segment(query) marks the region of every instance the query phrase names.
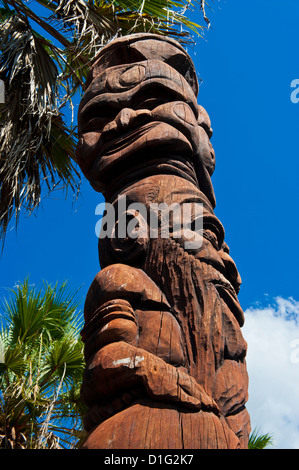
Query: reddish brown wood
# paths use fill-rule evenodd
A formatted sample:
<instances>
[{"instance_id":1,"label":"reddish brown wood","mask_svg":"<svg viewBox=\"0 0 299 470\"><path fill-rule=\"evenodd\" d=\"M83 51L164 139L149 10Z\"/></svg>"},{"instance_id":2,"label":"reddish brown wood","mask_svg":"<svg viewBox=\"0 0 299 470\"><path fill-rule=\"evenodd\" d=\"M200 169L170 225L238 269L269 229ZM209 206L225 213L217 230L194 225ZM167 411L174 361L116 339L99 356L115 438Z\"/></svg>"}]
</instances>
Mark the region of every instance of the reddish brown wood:
<instances>
[{"instance_id":1,"label":"reddish brown wood","mask_svg":"<svg viewBox=\"0 0 299 470\"><path fill-rule=\"evenodd\" d=\"M215 165L215 156L210 140L212 133L210 120L205 110L197 104L198 86L194 66L189 56L176 41L149 34L139 34L115 40L101 51L91 70L87 90L80 104L78 162L94 189L101 192L116 211L112 232L99 240L99 256L101 268L90 287L85 304L85 325L81 335L85 345L86 366L82 387L82 398L88 408L84 424L89 434L83 448L114 449L216 449L247 448L250 421L246 408L248 393L248 379L246 367L246 343L241 333L244 317L237 295L241 284L241 279L224 240L224 228L214 213L215 198L211 180ZM164 238L165 220L160 218L155 237L151 231L151 216L158 216L157 204L177 204L182 209L187 202L192 202L193 217L196 217L196 203L202 204L203 231L195 231L192 223L187 231L174 217L169 221L170 235ZM119 235L120 225L126 215L126 223L135 220L134 238L129 234L124 238ZM191 249L185 244L192 233L202 245ZM131 207L132 203L142 204L146 213ZM127 203L119 207L120 197Z\"/></svg>"}]
</instances>

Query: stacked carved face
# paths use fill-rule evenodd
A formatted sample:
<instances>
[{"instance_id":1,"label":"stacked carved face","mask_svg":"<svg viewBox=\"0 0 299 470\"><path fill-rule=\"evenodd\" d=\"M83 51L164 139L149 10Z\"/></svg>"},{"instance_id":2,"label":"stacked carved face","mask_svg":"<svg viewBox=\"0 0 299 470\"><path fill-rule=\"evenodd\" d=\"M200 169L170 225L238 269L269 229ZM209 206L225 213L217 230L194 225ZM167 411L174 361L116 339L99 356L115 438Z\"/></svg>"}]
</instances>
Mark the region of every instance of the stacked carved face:
<instances>
[{"instance_id":1,"label":"stacked carved face","mask_svg":"<svg viewBox=\"0 0 299 470\"><path fill-rule=\"evenodd\" d=\"M197 103L198 84L191 59L177 42L157 36L141 34L115 40L100 53L90 73L85 94L80 104L78 162L94 189L103 193L114 215L110 232L102 225L106 237L100 237L99 254L101 269L89 289L84 308L85 325L81 335L85 345L86 368L81 391L82 399L88 407L84 426L91 432L85 445L89 448L161 448L165 436L179 448L233 448L247 445L249 420L245 405L247 399L246 344L239 329L245 319L237 297L241 279L224 240L224 229L213 213L215 201L210 177L214 171L215 157L210 141L212 133L208 114ZM178 209L169 219L160 215L158 209L164 205L169 207L174 203ZM156 431L142 440L144 422L150 423L149 412ZM152 220L158 220L156 237L152 231ZM186 221L184 217L186 205L191 207ZM161 236L165 227L169 230L169 237ZM124 225L128 229L125 236L119 232ZM175 410L183 410L179 422ZM201 243L189 247L190 240ZM128 230L132 220L133 232Z\"/></svg>"},{"instance_id":2,"label":"stacked carved face","mask_svg":"<svg viewBox=\"0 0 299 470\"><path fill-rule=\"evenodd\" d=\"M209 117L203 108L197 104L198 83L191 59L176 41L149 34L150 35L135 35L117 40L102 50L93 67L87 83L88 87L80 105L78 120L79 130L79 141L77 153L78 162L83 172L95 189L106 194L118 180L123 180L129 167L130 175L134 175L134 169L140 167L147 176L158 171L152 167L160 165L162 174L176 172L176 161L184 162L191 167L194 174L195 182L206 195L214 207L215 203L210 177L214 170L215 160L214 152L209 139L212 134ZM172 162L161 166L161 162L166 159ZM151 167L147 175L146 167Z\"/></svg>"}]
</instances>

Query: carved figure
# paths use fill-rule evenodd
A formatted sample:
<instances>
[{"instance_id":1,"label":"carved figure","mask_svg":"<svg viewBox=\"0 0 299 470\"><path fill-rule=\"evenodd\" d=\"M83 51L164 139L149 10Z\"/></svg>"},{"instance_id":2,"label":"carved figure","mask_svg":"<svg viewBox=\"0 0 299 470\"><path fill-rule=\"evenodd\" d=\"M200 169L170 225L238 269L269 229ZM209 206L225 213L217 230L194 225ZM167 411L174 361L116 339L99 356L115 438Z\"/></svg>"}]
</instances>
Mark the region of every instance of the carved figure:
<instances>
[{"instance_id":1,"label":"carved figure","mask_svg":"<svg viewBox=\"0 0 299 470\"><path fill-rule=\"evenodd\" d=\"M101 267L89 290L84 308L85 324L82 333L85 349L86 366L82 388L82 398L88 407L84 423L89 434L83 447L105 449L218 449L247 448L251 420L245 407L248 396L248 379L245 359L247 346L241 332L244 317L237 295L242 281L224 240L224 228L214 213L215 199L211 179L215 165L215 156L210 140L212 133L209 117L204 109L197 104L198 85L194 65L186 52L176 41L151 34L137 34L115 40L102 50L91 69L87 90L80 104L78 162L94 189L103 193L116 215L109 233L99 239L99 259ZM161 207L175 205L183 210L186 204L191 208L189 225L182 222L176 211L166 222L161 214ZM120 236L120 226L123 220L134 228L124 236ZM155 237L151 231L151 219L157 221ZM167 222L169 237L162 236ZM141 206L145 208L145 213L135 209ZM196 221L203 228L196 231Z\"/></svg>"}]
</instances>

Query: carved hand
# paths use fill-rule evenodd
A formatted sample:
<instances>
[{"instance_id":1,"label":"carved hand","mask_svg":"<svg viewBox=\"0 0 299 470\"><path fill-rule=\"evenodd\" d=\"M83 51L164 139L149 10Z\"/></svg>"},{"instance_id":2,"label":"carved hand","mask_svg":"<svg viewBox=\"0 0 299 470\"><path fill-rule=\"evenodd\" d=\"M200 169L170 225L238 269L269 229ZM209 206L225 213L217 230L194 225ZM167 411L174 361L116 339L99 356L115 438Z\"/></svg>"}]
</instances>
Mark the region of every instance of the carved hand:
<instances>
[{"instance_id":1,"label":"carved hand","mask_svg":"<svg viewBox=\"0 0 299 470\"><path fill-rule=\"evenodd\" d=\"M219 410L215 402L194 379L182 370L171 365L154 355L142 349L133 346L121 341L109 344L96 353L87 366L84 377L82 389L82 396L86 404L91 405L102 400L112 399L123 392L138 387L143 386L149 396L155 400L176 403L190 410L198 411L202 409L218 414Z\"/></svg>"}]
</instances>

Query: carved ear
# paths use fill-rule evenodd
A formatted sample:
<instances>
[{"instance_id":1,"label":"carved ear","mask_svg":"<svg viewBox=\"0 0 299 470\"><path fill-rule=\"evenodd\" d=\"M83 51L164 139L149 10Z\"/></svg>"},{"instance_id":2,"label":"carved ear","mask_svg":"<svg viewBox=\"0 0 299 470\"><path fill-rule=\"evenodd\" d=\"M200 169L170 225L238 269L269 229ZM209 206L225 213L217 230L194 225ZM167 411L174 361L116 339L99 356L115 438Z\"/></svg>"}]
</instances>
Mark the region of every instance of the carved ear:
<instances>
[{"instance_id":1,"label":"carved ear","mask_svg":"<svg viewBox=\"0 0 299 470\"><path fill-rule=\"evenodd\" d=\"M100 238L98 247L99 253L99 260L102 269L112 264L125 262L126 264L137 267L142 263L149 244L149 228L147 222L143 216L138 210L130 209L121 214L116 221L113 227L110 235L108 235L104 238Z\"/></svg>"}]
</instances>

